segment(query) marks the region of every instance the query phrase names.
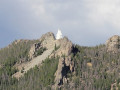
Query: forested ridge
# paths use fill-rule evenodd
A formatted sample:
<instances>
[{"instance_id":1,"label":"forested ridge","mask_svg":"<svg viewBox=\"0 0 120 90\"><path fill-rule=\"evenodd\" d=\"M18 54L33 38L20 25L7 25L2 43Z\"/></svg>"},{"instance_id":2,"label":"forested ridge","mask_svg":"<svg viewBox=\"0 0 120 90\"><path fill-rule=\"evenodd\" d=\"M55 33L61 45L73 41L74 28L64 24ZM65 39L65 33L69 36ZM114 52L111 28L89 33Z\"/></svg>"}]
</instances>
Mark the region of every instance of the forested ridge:
<instances>
[{"instance_id":1,"label":"forested ridge","mask_svg":"<svg viewBox=\"0 0 120 90\"><path fill-rule=\"evenodd\" d=\"M120 88L120 84L119 86L120 80L120 75L119 77L120 71L120 53L114 53L116 54L110 53L109 54L106 50L106 46L105 45L101 45L94 47L82 47L78 45L75 46L77 52L75 55L73 52L73 59L75 62L75 68L76 72L74 76L72 77L75 84L75 86L77 89L86 90L110 90L112 88L116 90L117 89L119 90Z\"/></svg>"},{"instance_id":2,"label":"forested ridge","mask_svg":"<svg viewBox=\"0 0 120 90\"><path fill-rule=\"evenodd\" d=\"M72 61L74 61L74 72L70 72L69 70L66 77L69 78L69 81L61 86L61 87L56 89L61 90L73 90L71 89L80 90L110 90L111 88L114 90L118 89L119 90L120 90L120 55L119 51L118 53L107 52L106 47L103 43L103 45L99 45L94 47L88 47L77 45L73 45L73 49L71 55L70 53ZM29 61L28 57L28 53L30 49L30 48L34 43L38 43L40 41L36 40L26 40L28 41L23 40L19 42L18 43L14 42L6 48L0 49L0 90L43 90L43 89L47 90L51 90L54 84L55 74L56 71L58 67L59 57L49 57L44 60L40 66L36 66L25 73L23 77L21 77L18 81L18 79L12 76L12 75L18 71L16 67L15 69L15 65L18 63L28 62ZM63 55L62 57L64 58L67 57ZM39 52L43 52L41 50L40 48ZM56 47L55 45L55 50L57 50Z\"/></svg>"}]
</instances>

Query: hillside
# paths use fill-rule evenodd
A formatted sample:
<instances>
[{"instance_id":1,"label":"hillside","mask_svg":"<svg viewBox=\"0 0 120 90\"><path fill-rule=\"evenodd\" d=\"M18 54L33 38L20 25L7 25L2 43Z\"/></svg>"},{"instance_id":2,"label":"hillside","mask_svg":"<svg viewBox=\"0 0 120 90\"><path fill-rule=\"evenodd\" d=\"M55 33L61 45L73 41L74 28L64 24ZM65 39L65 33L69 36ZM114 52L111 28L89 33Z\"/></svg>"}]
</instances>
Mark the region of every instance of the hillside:
<instances>
[{"instance_id":1,"label":"hillside","mask_svg":"<svg viewBox=\"0 0 120 90\"><path fill-rule=\"evenodd\" d=\"M107 40L105 44L96 46L94 47L87 47L73 44L67 37L65 37L56 40L54 34L50 32L45 34L39 39L37 40L17 40L15 41L7 47L0 49L0 90L111 90L120 90L120 36L116 35Z\"/></svg>"}]
</instances>

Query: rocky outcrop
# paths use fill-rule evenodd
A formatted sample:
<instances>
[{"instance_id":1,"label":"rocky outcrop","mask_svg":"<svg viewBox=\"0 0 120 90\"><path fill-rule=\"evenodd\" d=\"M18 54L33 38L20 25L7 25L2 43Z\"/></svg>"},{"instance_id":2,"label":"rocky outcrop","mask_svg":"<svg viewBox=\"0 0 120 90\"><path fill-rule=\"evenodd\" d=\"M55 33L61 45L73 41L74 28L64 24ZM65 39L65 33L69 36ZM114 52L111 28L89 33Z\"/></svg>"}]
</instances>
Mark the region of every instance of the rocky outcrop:
<instances>
[{"instance_id":1,"label":"rocky outcrop","mask_svg":"<svg viewBox=\"0 0 120 90\"><path fill-rule=\"evenodd\" d=\"M54 87L56 88L62 85L62 84L67 83L69 79L67 77L67 73L69 72L73 72L74 70L74 63L71 58L71 55L70 54L72 53L73 45L71 41L69 41L67 37L65 37L56 41L56 46L60 46L58 50L57 50L51 55L55 55L55 57L58 56L60 56L58 67L58 68L55 74L55 86Z\"/></svg>"},{"instance_id":2,"label":"rocky outcrop","mask_svg":"<svg viewBox=\"0 0 120 90\"><path fill-rule=\"evenodd\" d=\"M53 33L51 32L49 32L43 35L42 36L40 39L41 44L42 46L47 48L48 49L54 47L55 43L55 37Z\"/></svg>"},{"instance_id":3,"label":"rocky outcrop","mask_svg":"<svg viewBox=\"0 0 120 90\"><path fill-rule=\"evenodd\" d=\"M74 63L71 58L72 48L73 50L73 45L71 41L66 37L59 39L56 40L54 34L50 32L49 32L45 34L40 38L39 42L40 41L41 43L34 44L31 48L30 53L29 51L29 56L30 58L34 58L35 54L38 48L39 49L41 47L46 47L46 49L54 49L54 50L50 56L48 57L55 57L59 56L60 57L58 65L58 68L55 74L55 81L54 79L55 83L54 88L55 88L62 85L63 84L68 82L67 73L69 72L73 72L74 70Z\"/></svg>"},{"instance_id":4,"label":"rocky outcrop","mask_svg":"<svg viewBox=\"0 0 120 90\"><path fill-rule=\"evenodd\" d=\"M69 56L72 50L72 46L73 46L72 42L66 37L56 40L54 34L51 32L49 32L45 34L40 38L41 45L42 47L46 47L47 49L51 48L55 48L56 47L54 46L59 47L56 51L55 50L51 56L55 56L53 55L58 56L63 56L61 55Z\"/></svg>"},{"instance_id":5,"label":"rocky outcrop","mask_svg":"<svg viewBox=\"0 0 120 90\"><path fill-rule=\"evenodd\" d=\"M116 53L120 51L120 36L116 35L113 36L109 39L106 41L106 45L107 51L108 52Z\"/></svg>"},{"instance_id":6,"label":"rocky outcrop","mask_svg":"<svg viewBox=\"0 0 120 90\"><path fill-rule=\"evenodd\" d=\"M66 37L65 37L61 39L60 38L57 42L56 40L56 46L59 46L60 44L60 48L59 51L58 49L56 53L60 56L63 54L63 55L68 56L71 54L73 45L71 41L68 41L70 40Z\"/></svg>"},{"instance_id":7,"label":"rocky outcrop","mask_svg":"<svg viewBox=\"0 0 120 90\"><path fill-rule=\"evenodd\" d=\"M63 38L58 40L56 40L54 44L58 49L53 52L51 56L56 56L54 57L61 56L59 57L64 56L69 56L71 54L73 47L73 45L71 41L68 41L70 40L66 37Z\"/></svg>"},{"instance_id":8,"label":"rocky outcrop","mask_svg":"<svg viewBox=\"0 0 120 90\"><path fill-rule=\"evenodd\" d=\"M32 45L30 49L29 54L28 56L30 60L34 58L36 56L36 52L42 47L40 43L36 43Z\"/></svg>"},{"instance_id":9,"label":"rocky outcrop","mask_svg":"<svg viewBox=\"0 0 120 90\"><path fill-rule=\"evenodd\" d=\"M28 54L29 59L33 59L36 55L36 53L40 48L44 48L49 49L54 47L55 43L55 38L53 33L51 32L49 32L43 35L42 36L39 40L39 43L36 43L32 45L30 51L29 52L29 56Z\"/></svg>"},{"instance_id":10,"label":"rocky outcrop","mask_svg":"<svg viewBox=\"0 0 120 90\"><path fill-rule=\"evenodd\" d=\"M67 73L69 72L73 72L74 70L74 63L71 58L72 48L73 50L73 45L71 41L66 37L62 38L56 40L54 34L51 32L49 32L43 35L42 36L39 40L38 43L33 44L30 49L28 56L29 58L28 62L24 63L22 63L16 67L21 67L19 68L19 72L17 72L14 76L19 78L20 77L23 75L20 71L21 71L22 67L24 67L24 71L26 72L31 68L32 68L36 65L41 64L41 62L45 60L48 57L57 57L61 58L59 60L58 67L55 74L55 81L54 79L55 83L55 88L62 85L63 84L68 82ZM38 55L38 52L42 49L44 48L48 49L41 54L42 55ZM15 42L16 44L20 42L21 41L17 41Z\"/></svg>"},{"instance_id":11,"label":"rocky outcrop","mask_svg":"<svg viewBox=\"0 0 120 90\"><path fill-rule=\"evenodd\" d=\"M68 57L61 57L59 60L58 68L55 74L55 88L63 84L68 82L68 78L66 76L68 72L73 72L74 70L74 62L72 61L70 56Z\"/></svg>"}]
</instances>

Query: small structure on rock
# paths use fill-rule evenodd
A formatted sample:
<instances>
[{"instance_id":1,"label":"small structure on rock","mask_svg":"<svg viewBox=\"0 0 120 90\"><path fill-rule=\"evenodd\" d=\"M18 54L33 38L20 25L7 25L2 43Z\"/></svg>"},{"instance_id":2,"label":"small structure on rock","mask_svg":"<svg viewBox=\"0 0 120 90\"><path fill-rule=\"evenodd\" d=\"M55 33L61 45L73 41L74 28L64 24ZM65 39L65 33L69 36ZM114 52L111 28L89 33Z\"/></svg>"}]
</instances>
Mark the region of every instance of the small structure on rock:
<instances>
[{"instance_id":1,"label":"small structure on rock","mask_svg":"<svg viewBox=\"0 0 120 90\"><path fill-rule=\"evenodd\" d=\"M62 33L60 29L58 29L58 31L56 35L56 38L57 40L63 38Z\"/></svg>"}]
</instances>

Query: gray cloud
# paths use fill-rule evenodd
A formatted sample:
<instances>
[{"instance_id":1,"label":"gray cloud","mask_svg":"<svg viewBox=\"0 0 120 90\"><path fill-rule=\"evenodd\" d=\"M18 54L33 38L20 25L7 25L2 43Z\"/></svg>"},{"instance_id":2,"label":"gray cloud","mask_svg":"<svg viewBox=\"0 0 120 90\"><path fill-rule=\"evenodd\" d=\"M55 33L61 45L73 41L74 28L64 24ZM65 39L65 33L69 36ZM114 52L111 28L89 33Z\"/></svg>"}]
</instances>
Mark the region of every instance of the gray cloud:
<instances>
[{"instance_id":1,"label":"gray cloud","mask_svg":"<svg viewBox=\"0 0 120 90\"><path fill-rule=\"evenodd\" d=\"M0 3L0 34L1 36L0 41L1 47L5 46L6 45L15 39L26 38L30 39L39 38L44 33L51 31L55 33L56 33L58 28L61 28L64 35L69 37L73 42L82 45L93 46L102 43L104 43L106 39L115 34L116 34L120 35L120 17L119 19L120 11L120 1L116 0L74 0L76 1L70 0L9 0L1 0Z\"/></svg>"}]
</instances>

